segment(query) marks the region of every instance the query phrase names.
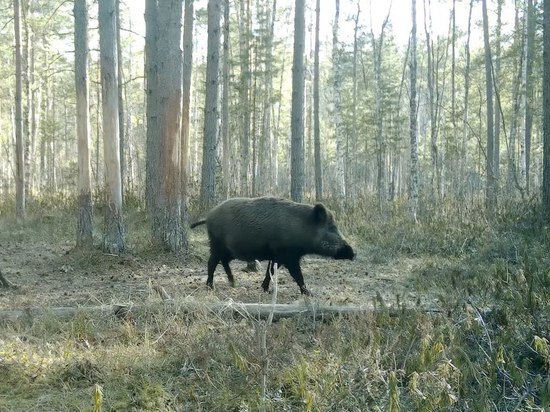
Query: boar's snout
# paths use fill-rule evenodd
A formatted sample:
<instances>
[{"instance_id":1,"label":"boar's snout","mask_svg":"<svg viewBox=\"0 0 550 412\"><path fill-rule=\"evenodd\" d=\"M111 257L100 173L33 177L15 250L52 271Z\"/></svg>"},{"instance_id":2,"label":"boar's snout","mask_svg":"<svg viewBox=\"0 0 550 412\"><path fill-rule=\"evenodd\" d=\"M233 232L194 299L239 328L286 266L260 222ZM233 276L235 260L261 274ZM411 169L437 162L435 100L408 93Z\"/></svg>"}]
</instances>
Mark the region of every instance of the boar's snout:
<instances>
[{"instance_id":1,"label":"boar's snout","mask_svg":"<svg viewBox=\"0 0 550 412\"><path fill-rule=\"evenodd\" d=\"M355 256L355 254L351 246L347 244L338 249L335 256L335 259L344 259L353 260Z\"/></svg>"}]
</instances>

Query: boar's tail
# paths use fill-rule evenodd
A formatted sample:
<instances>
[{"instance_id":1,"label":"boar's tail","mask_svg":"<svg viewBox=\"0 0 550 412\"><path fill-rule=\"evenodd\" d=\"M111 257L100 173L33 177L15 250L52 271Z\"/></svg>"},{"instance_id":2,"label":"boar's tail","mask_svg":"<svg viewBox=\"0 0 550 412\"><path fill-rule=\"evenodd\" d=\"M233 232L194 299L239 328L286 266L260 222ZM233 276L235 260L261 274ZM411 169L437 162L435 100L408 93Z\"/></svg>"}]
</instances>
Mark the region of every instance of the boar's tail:
<instances>
[{"instance_id":1,"label":"boar's tail","mask_svg":"<svg viewBox=\"0 0 550 412\"><path fill-rule=\"evenodd\" d=\"M206 219L201 219L203 220L200 220L190 225L190 227L191 229L196 227L197 226L201 225L206 223Z\"/></svg>"}]
</instances>

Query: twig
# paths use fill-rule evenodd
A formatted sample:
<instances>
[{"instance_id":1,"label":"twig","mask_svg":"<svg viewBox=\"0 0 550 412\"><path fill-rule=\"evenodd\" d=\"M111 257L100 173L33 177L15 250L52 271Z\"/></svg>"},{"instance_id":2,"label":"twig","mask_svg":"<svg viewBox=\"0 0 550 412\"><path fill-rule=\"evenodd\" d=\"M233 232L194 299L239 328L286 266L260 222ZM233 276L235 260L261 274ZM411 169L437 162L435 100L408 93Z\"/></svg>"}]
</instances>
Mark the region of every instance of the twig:
<instances>
[{"instance_id":1,"label":"twig","mask_svg":"<svg viewBox=\"0 0 550 412\"><path fill-rule=\"evenodd\" d=\"M272 298L271 303L271 308L267 320L260 323L260 331L262 366L261 398L262 405L262 409L265 410L265 405L267 389L267 378L269 366L269 361L266 341L267 329L272 324L277 298L278 287L277 276L277 263L269 261L267 270L270 275L273 286Z\"/></svg>"}]
</instances>

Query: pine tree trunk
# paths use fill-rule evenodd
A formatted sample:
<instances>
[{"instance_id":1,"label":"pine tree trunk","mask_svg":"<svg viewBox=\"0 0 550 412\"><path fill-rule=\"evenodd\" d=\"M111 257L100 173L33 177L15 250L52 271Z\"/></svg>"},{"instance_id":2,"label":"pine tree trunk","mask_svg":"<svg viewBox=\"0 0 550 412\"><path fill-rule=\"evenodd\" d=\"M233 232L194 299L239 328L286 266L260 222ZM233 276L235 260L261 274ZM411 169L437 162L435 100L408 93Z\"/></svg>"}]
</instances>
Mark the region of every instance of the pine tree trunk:
<instances>
[{"instance_id":1,"label":"pine tree trunk","mask_svg":"<svg viewBox=\"0 0 550 412\"><path fill-rule=\"evenodd\" d=\"M120 142L119 146L120 154L119 152L120 163L121 185L121 193L124 198L124 185L126 174L126 165L125 152L127 143L125 133L124 95L123 91L124 89L123 83L124 79L123 72L123 58L121 44L120 15L120 0L116 0L115 8L116 12L116 33L117 55L118 81L117 90L118 96L119 138Z\"/></svg>"},{"instance_id":2,"label":"pine tree trunk","mask_svg":"<svg viewBox=\"0 0 550 412\"><path fill-rule=\"evenodd\" d=\"M415 222L417 221L418 203L418 150L417 127L417 90L416 86L417 66L417 62L416 49L417 45L416 4L416 0L412 0L412 19L410 68L410 99L409 103L410 107L410 155L411 159L410 182L410 206L412 218Z\"/></svg>"},{"instance_id":3,"label":"pine tree trunk","mask_svg":"<svg viewBox=\"0 0 550 412\"><path fill-rule=\"evenodd\" d=\"M494 162L494 130L493 97L492 68L490 44L486 0L482 0L483 16L483 23L485 50L485 66L486 88L487 112L487 136L486 159L486 172L487 176L486 191L486 210L488 219L491 223L494 220L496 212L496 188Z\"/></svg>"},{"instance_id":4,"label":"pine tree trunk","mask_svg":"<svg viewBox=\"0 0 550 412\"><path fill-rule=\"evenodd\" d=\"M544 7L543 14L543 109L543 138L544 142L543 153L543 208L547 215L550 216L550 0L544 0L543 7Z\"/></svg>"},{"instance_id":5,"label":"pine tree trunk","mask_svg":"<svg viewBox=\"0 0 550 412\"><path fill-rule=\"evenodd\" d=\"M304 185L304 114L303 110L304 100L304 62L305 40L305 0L295 0L294 35L293 68L292 66L292 92L291 115L291 189L290 194L293 201L299 202L303 201Z\"/></svg>"},{"instance_id":6,"label":"pine tree trunk","mask_svg":"<svg viewBox=\"0 0 550 412\"><path fill-rule=\"evenodd\" d=\"M181 163L182 177L182 200L183 214L187 214L187 204L189 195L188 190L190 167L190 106L193 56L193 33L194 11L194 0L185 0L185 10L183 30L183 58L182 81L182 92L183 96L182 103L181 149L182 157Z\"/></svg>"},{"instance_id":7,"label":"pine tree trunk","mask_svg":"<svg viewBox=\"0 0 550 412\"><path fill-rule=\"evenodd\" d=\"M208 45L207 52L206 85L203 152L201 190L201 206L206 210L210 209L215 203L215 192L216 158L218 127L218 96L219 82L218 78L219 62L220 29L221 7L220 0L208 0Z\"/></svg>"},{"instance_id":8,"label":"pine tree trunk","mask_svg":"<svg viewBox=\"0 0 550 412\"><path fill-rule=\"evenodd\" d=\"M185 252L187 248L186 223L182 221L181 168L181 135L182 69L183 64L180 43L182 36L182 0L163 0L158 2L157 8L158 28L157 53L157 69L158 117L160 160L158 167L160 179L156 183L157 214L152 218L153 228L152 233L154 242L173 252Z\"/></svg>"},{"instance_id":9,"label":"pine tree trunk","mask_svg":"<svg viewBox=\"0 0 550 412\"><path fill-rule=\"evenodd\" d=\"M221 124L222 146L222 157L223 195L225 199L230 197L231 178L230 173L231 145L229 133L229 101L230 79L230 4L229 0L224 0L223 48L222 79L222 103Z\"/></svg>"},{"instance_id":10,"label":"pine tree trunk","mask_svg":"<svg viewBox=\"0 0 550 412\"><path fill-rule=\"evenodd\" d=\"M241 63L240 66L240 100L241 120L242 130L241 134L240 163L240 187L241 193L245 196L249 195L250 132L250 88L251 84L250 61L250 46L249 37L250 33L249 22L249 17L250 13L249 6L249 0L240 0L239 38Z\"/></svg>"},{"instance_id":11,"label":"pine tree trunk","mask_svg":"<svg viewBox=\"0 0 550 412\"><path fill-rule=\"evenodd\" d=\"M103 133L104 142L105 181L106 185L105 192L106 199L105 216L105 230L103 242L103 249L109 253L119 253L125 250L125 243L122 219L122 200L119 151L118 101L116 35L115 0L99 0L99 9L100 59L101 72Z\"/></svg>"},{"instance_id":12,"label":"pine tree trunk","mask_svg":"<svg viewBox=\"0 0 550 412\"><path fill-rule=\"evenodd\" d=\"M314 127L314 147L315 169L315 197L316 201L321 201L323 197L323 180L321 160L320 126L319 103L319 66L320 38L319 40L320 22L320 0L316 0L316 15L315 38L314 65L313 105Z\"/></svg>"},{"instance_id":13,"label":"pine tree trunk","mask_svg":"<svg viewBox=\"0 0 550 412\"><path fill-rule=\"evenodd\" d=\"M88 16L86 0L75 0L74 8L75 30L75 72L76 106L77 113L76 119L78 146L78 165L79 169L78 186L78 201L79 215L77 223L77 246L89 248L93 242L93 219L91 189L90 138L90 129L88 99L89 95L88 84L88 39L87 35L88 25Z\"/></svg>"},{"instance_id":14,"label":"pine tree trunk","mask_svg":"<svg viewBox=\"0 0 550 412\"><path fill-rule=\"evenodd\" d=\"M342 120L341 85L342 79L338 36L340 5L340 1L336 0L335 6L335 17L333 25L332 59L333 79L333 117L336 146L336 183L335 192L336 198L341 200L345 199L346 193L346 187L344 166L345 160L345 152L343 124Z\"/></svg>"},{"instance_id":15,"label":"pine tree trunk","mask_svg":"<svg viewBox=\"0 0 550 412\"><path fill-rule=\"evenodd\" d=\"M525 189L528 195L530 192L530 166L532 129L533 119L532 105L533 103L533 62L535 35L535 15L534 11L533 0L527 0L527 24L526 59L525 94L525 132L524 136L525 142L524 154L525 164Z\"/></svg>"},{"instance_id":16,"label":"pine tree trunk","mask_svg":"<svg viewBox=\"0 0 550 412\"><path fill-rule=\"evenodd\" d=\"M15 41L15 55L16 77L15 104L15 122L16 156L16 215L19 219L25 217L26 212L25 177L24 151L25 143L25 138L23 134L23 126L22 77L22 62L21 39L21 7L20 0L14 0L14 19Z\"/></svg>"}]
</instances>

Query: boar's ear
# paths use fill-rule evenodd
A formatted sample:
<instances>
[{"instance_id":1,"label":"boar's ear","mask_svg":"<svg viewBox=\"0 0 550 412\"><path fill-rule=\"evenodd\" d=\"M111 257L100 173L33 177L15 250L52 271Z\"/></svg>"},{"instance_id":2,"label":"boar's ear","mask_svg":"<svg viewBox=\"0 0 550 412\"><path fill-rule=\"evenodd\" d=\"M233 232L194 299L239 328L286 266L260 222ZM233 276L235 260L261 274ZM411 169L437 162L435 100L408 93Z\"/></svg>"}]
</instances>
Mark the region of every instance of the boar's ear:
<instances>
[{"instance_id":1,"label":"boar's ear","mask_svg":"<svg viewBox=\"0 0 550 412\"><path fill-rule=\"evenodd\" d=\"M324 205L320 203L319 203L314 206L313 210L313 214L314 220L316 223L323 224L327 221L328 217L328 214L326 209Z\"/></svg>"}]
</instances>

